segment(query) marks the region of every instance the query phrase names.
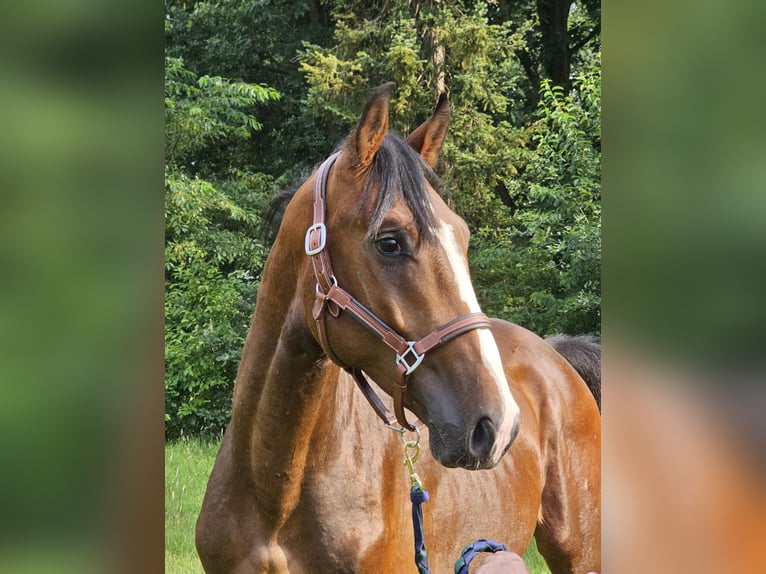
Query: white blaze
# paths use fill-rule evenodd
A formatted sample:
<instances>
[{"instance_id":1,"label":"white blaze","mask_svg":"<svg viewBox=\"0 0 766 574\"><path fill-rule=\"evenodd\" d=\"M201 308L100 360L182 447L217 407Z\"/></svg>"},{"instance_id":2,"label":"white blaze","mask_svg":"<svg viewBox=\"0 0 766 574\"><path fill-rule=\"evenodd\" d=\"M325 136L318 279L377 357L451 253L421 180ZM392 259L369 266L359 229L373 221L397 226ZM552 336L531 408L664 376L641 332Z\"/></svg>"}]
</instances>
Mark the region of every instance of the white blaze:
<instances>
[{"instance_id":1,"label":"white blaze","mask_svg":"<svg viewBox=\"0 0 766 574\"><path fill-rule=\"evenodd\" d=\"M479 338L481 355L484 366L490 372L498 387L499 393L502 398L504 409L504 415L496 436L496 440L491 455L493 462L497 460L510 439L510 434L519 413L519 408L512 396L505 376L499 351L495 340L491 332L486 329L476 329L475 332ZM441 222L438 232L452 270L461 300L466 303L471 312L481 312L470 278L467 261L463 256L457 241L453 227L447 223Z\"/></svg>"}]
</instances>

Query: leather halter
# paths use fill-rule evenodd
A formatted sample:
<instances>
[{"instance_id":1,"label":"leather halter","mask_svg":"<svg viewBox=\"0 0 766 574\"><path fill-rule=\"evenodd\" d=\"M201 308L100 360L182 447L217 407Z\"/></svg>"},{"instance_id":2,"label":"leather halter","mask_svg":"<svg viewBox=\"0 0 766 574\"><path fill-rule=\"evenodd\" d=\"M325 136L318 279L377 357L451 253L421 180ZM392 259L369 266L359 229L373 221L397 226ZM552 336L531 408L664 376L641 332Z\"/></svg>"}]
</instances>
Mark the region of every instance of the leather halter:
<instances>
[{"instance_id":1,"label":"leather halter","mask_svg":"<svg viewBox=\"0 0 766 574\"><path fill-rule=\"evenodd\" d=\"M336 152L323 162L316 173L313 188L313 224L308 228L305 238L305 252L311 259L316 280L316 293L312 313L316 323L321 345L331 360L352 374L357 384L379 417L389 426L396 421L405 429L414 430L414 426L407 421L403 406L403 396L407 388L409 375L420 365L426 353L473 329L491 327L489 318L482 313L470 313L459 317L441 326L417 341L408 341L338 285L338 281L334 274L327 248L327 229L325 223L325 206L326 184L329 171L340 153ZM347 365L337 357L330 346L326 332L326 312L337 319L342 310L348 313L396 353L396 368L399 380L395 381L393 396L395 419L391 415L390 411L376 394L361 370Z\"/></svg>"}]
</instances>

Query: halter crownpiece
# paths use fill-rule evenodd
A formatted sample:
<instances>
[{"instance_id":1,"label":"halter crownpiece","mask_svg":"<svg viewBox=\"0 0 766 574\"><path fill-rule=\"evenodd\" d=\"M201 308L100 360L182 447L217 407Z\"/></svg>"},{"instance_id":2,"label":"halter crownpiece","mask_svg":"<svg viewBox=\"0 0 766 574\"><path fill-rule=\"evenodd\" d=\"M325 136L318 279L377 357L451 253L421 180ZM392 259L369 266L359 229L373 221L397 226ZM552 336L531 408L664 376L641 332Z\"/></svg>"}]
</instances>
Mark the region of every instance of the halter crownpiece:
<instances>
[{"instance_id":1,"label":"halter crownpiece","mask_svg":"<svg viewBox=\"0 0 766 574\"><path fill-rule=\"evenodd\" d=\"M409 375L422 363L426 353L444 344L455 337L477 328L490 328L491 324L488 317L482 313L470 313L459 317L441 326L417 341L408 341L338 285L338 281L334 274L327 249L327 228L325 224L325 201L327 177L340 152L336 152L322 163L315 176L313 190L313 223L307 230L305 238L305 252L311 259L316 281L316 291L312 314L316 322L321 345L331 360L351 373L358 386L379 417L389 426L396 421L405 429L414 430L414 426L407 421L403 406L403 396L407 388ZM326 332L326 312L337 318L344 310L396 353L395 361L398 378L395 382L393 395L395 418L374 391L361 370L347 365L339 359L330 346Z\"/></svg>"}]
</instances>

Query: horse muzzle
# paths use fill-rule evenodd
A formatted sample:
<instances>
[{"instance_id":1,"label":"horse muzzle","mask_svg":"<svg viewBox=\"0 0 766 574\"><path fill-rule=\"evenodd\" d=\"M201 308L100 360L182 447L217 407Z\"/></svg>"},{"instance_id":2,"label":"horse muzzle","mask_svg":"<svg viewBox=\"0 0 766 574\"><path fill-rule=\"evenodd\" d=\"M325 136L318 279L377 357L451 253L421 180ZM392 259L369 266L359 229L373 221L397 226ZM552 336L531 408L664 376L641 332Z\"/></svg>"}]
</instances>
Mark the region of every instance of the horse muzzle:
<instances>
[{"instance_id":1,"label":"horse muzzle","mask_svg":"<svg viewBox=\"0 0 766 574\"><path fill-rule=\"evenodd\" d=\"M436 460L445 467L454 468L464 468L469 470L490 469L496 466L513 443L519 431L519 417L517 412L507 416L514 416L509 433L498 432L505 426L504 422L499 424L489 416L480 416L476 422L465 429L450 423L429 425L431 451ZM500 434L506 434L505 438Z\"/></svg>"}]
</instances>

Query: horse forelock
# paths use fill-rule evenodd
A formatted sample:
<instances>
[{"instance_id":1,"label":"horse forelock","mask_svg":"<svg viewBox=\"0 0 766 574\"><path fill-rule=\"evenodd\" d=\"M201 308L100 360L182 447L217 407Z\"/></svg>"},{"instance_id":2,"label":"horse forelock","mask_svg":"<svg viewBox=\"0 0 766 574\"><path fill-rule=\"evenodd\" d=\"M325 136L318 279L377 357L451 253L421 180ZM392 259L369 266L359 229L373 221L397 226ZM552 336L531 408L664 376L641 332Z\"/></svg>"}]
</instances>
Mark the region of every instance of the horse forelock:
<instances>
[{"instance_id":1,"label":"horse forelock","mask_svg":"<svg viewBox=\"0 0 766 574\"><path fill-rule=\"evenodd\" d=\"M368 237L374 237L379 232L386 214L391 210L397 198L402 198L412 213L420 238L424 240L433 240L436 225L434 213L428 189L428 184L435 188L438 184L438 177L419 155L403 138L396 134L389 133L378 150L369 170L361 202L365 204L372 201L371 195L377 192L368 225Z\"/></svg>"},{"instance_id":2,"label":"horse forelock","mask_svg":"<svg viewBox=\"0 0 766 574\"><path fill-rule=\"evenodd\" d=\"M412 213L421 239L427 241L434 240L435 234L436 222L428 190L428 184L438 189L439 179L432 169L410 145L399 134L389 133L378 150L368 171L359 204L366 205L374 200L368 223L368 237L374 238L379 232L386 214L391 210L397 198L401 197ZM297 183L277 194L270 203L265 214L262 229L263 240L272 242L282 219L282 209L293 197L302 184ZM346 139L335 151L340 151L347 143Z\"/></svg>"}]
</instances>

